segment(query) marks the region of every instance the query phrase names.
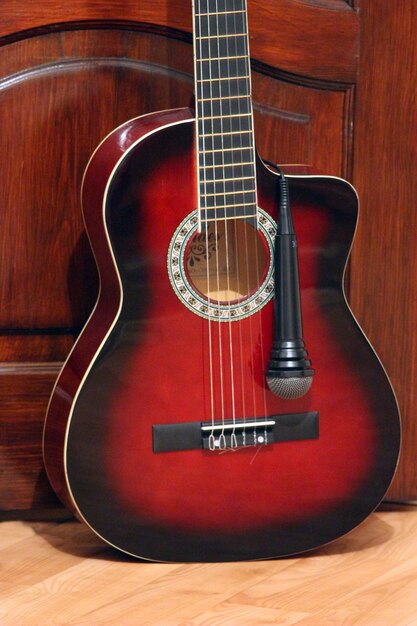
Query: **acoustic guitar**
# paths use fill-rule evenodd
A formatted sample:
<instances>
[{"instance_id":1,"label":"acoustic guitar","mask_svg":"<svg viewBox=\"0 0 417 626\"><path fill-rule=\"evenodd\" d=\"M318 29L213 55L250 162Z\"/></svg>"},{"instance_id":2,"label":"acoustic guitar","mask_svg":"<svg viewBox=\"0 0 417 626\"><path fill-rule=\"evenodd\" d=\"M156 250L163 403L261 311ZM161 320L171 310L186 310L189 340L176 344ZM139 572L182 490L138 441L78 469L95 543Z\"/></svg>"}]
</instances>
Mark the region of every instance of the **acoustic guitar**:
<instances>
[{"instance_id":1,"label":"acoustic guitar","mask_svg":"<svg viewBox=\"0 0 417 626\"><path fill-rule=\"evenodd\" d=\"M105 138L94 153L86 169L82 190L84 220L101 279L97 303L62 370L51 397L44 432L44 459L50 482L63 503L110 545L126 553L149 560L174 561L221 561L281 557L316 548L351 531L375 509L388 489L399 457L400 427L397 403L383 367L351 312L344 295L344 273L357 222L358 198L352 185L338 177L315 175L306 168L268 166L256 153L254 136L246 0L193 0L195 88L194 106L152 113L129 120Z\"/></svg>"}]
</instances>

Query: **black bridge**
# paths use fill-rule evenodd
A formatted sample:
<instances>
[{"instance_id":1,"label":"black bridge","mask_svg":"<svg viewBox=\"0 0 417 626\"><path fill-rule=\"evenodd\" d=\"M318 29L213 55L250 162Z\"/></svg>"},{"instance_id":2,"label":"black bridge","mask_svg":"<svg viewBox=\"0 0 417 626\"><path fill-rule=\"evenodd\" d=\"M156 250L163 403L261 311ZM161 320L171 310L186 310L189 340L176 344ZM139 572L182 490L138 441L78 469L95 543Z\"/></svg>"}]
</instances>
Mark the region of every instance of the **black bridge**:
<instances>
[{"instance_id":1,"label":"black bridge","mask_svg":"<svg viewBox=\"0 0 417 626\"><path fill-rule=\"evenodd\" d=\"M243 418L221 422L196 422L153 425L153 449L154 453L197 449L204 449L212 451L267 445L275 443L313 439L317 439L319 435L319 415L317 411L310 412L275 415L265 418Z\"/></svg>"}]
</instances>

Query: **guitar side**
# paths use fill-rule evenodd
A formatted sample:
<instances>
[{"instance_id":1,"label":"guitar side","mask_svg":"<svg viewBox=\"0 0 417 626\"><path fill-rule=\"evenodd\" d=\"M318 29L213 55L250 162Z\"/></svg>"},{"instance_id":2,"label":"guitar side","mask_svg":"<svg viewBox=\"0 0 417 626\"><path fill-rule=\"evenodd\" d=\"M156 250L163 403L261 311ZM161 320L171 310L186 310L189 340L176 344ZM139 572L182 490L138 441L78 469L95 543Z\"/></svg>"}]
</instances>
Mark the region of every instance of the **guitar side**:
<instances>
[{"instance_id":1,"label":"guitar side","mask_svg":"<svg viewBox=\"0 0 417 626\"><path fill-rule=\"evenodd\" d=\"M43 458L49 481L60 499L70 511L77 513L77 508L68 488L65 466L65 444L68 424L74 399L93 358L117 315L122 297L121 286L109 244L103 214L103 201L106 195L108 179L117 163L135 142L140 141L143 137L156 131L163 124L177 123L190 117L189 109L180 109L152 113L134 118L115 129L99 144L90 159L84 174L81 196L84 222L99 274L99 293L94 307L88 319L67 358L55 383L48 406L43 435Z\"/></svg>"},{"instance_id":2,"label":"guitar side","mask_svg":"<svg viewBox=\"0 0 417 626\"><path fill-rule=\"evenodd\" d=\"M296 169L288 175L298 240L305 337L316 372L311 392L299 400L283 401L266 390L263 363L270 347L272 332L272 302L240 321L211 327L224 351L215 350L211 357L224 368L223 405L240 416L318 414L319 433L316 437L220 453L198 449L153 452L153 426L210 421L209 364L205 347L210 324L181 302L167 275L167 253L178 226L196 207L193 115L187 108L139 117L117 129L99 146L87 169L83 189L84 219L100 274L100 291L95 309L60 374L50 404L44 432L44 458L50 480L61 500L107 542L128 553L152 560L227 560L283 556L317 547L350 531L376 507L388 487L396 467L400 434L397 405L383 368L347 307L343 291L343 274L357 219L357 198L351 186L337 178L303 175ZM258 203L272 221L276 220L276 176L258 162ZM232 386L227 366L231 360L240 376ZM228 333L237 347L233 355L227 345Z\"/></svg>"}]
</instances>

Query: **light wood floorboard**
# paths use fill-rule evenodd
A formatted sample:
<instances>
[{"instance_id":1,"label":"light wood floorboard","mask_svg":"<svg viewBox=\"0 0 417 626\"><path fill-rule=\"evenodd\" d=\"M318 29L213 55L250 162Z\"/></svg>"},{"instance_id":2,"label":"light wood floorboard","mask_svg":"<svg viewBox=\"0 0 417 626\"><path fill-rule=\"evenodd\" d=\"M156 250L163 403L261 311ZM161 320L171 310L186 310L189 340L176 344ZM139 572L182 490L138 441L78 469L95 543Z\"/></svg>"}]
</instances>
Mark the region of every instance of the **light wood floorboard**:
<instances>
[{"instance_id":1,"label":"light wood floorboard","mask_svg":"<svg viewBox=\"0 0 417 626\"><path fill-rule=\"evenodd\" d=\"M34 522L14 521L0 522L0 626L110 626L114 624L125 626L259 626L271 624L309 626L417 626L417 508L410 506L399 508L385 506L353 532L330 545L307 555L274 561L208 564L169 564L137 562L108 548L87 528L75 521L57 522Z\"/></svg>"}]
</instances>

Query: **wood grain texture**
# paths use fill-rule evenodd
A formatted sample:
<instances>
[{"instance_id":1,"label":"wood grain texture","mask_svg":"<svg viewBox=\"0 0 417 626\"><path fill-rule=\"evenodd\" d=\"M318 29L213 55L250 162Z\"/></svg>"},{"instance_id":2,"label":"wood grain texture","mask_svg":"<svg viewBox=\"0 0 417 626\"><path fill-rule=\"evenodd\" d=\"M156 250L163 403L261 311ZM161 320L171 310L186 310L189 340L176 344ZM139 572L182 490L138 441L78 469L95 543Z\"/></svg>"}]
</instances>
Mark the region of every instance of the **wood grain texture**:
<instances>
[{"instance_id":1,"label":"wood grain texture","mask_svg":"<svg viewBox=\"0 0 417 626\"><path fill-rule=\"evenodd\" d=\"M45 507L56 505L58 501L49 489L40 454L40 443L42 436L43 416L46 410L53 384L59 370L58 364L40 365L28 363L18 363L0 367L0 480L0 510L20 509L29 509L34 506Z\"/></svg>"},{"instance_id":2,"label":"wood grain texture","mask_svg":"<svg viewBox=\"0 0 417 626\"><path fill-rule=\"evenodd\" d=\"M2 0L0 8L0 108L2 116L1 151L6 157L1 163L0 213L0 363L62 363L93 302L97 288L94 267L82 227L78 195L82 172L94 147L115 125L143 112L188 105L191 88L192 59L190 42L191 12L189 0L109 0L71 0L67 3ZM258 142L262 155L281 162L309 161L327 173L353 174L362 199L362 218L353 256L351 278L351 303L385 364L398 392L405 425L404 452L392 495L401 498L417 496L417 466L414 453L416 437L416 305L414 284L417 267L415 251L415 155L413 142L416 135L415 92L417 59L414 17L417 10L416 0L403 4L380 0L249 0L251 51L255 60L254 88ZM24 428L33 453L15 456L22 465L0 480L0 492L13 493L8 481L20 473L32 477L26 482L19 479L11 500L3 498L4 506L37 506L53 496L33 486L41 466L40 435L47 388L41 401L22 399L21 405L30 417ZM10 385L0 426L13 423L13 412L19 404L16 388L24 395L24 378ZM14 452L14 436L1 451L4 464Z\"/></svg>"},{"instance_id":3,"label":"wood grain texture","mask_svg":"<svg viewBox=\"0 0 417 626\"><path fill-rule=\"evenodd\" d=\"M404 431L402 460L390 495L399 498L417 498L417 465L415 461L417 434L416 410L417 406L417 302L415 285L417 274L416 235L417 231L416 208L417 187L415 172L417 165L415 142L417 134L416 95L417 75L416 0L406 3L400 12L394 2L361 2L362 33L360 71L357 95L354 166L353 181L359 192L363 208L351 264L351 303L371 341L383 360L397 393L402 414Z\"/></svg>"},{"instance_id":4,"label":"wood grain texture","mask_svg":"<svg viewBox=\"0 0 417 626\"><path fill-rule=\"evenodd\" d=\"M190 44L169 40L162 46L160 37L122 31L108 31L104 42L100 31L76 31L25 39L0 48L0 110L5 122L0 141L2 152L17 157L3 160L1 167L2 177L9 182L1 187L0 248L0 345L2 406L0 412L1 440L0 507L5 510L38 508L57 504L42 470L41 442L43 423L49 397L60 366L94 303L97 291L96 271L82 223L79 194L84 166L96 145L104 135L124 120L151 109L169 108L176 99L188 104L193 83L190 77L192 58L183 53L183 49L190 50ZM170 72L168 59L176 59L175 72ZM130 50L131 60L123 58L126 49ZM160 67L154 77L151 70Z\"/></svg>"},{"instance_id":5,"label":"wood grain texture","mask_svg":"<svg viewBox=\"0 0 417 626\"><path fill-rule=\"evenodd\" d=\"M288 83L277 76L267 76L259 72L254 72L252 77L255 120L255 133L257 146L259 153L274 162L283 164L300 163L312 165L319 171L331 175L348 177L350 172L351 148L349 134L351 114L351 88L315 89L299 80L299 84Z\"/></svg>"},{"instance_id":6,"label":"wood grain texture","mask_svg":"<svg viewBox=\"0 0 417 626\"><path fill-rule=\"evenodd\" d=\"M169 98L187 101L191 98L191 81L178 73L169 77L162 72L169 72L165 56L183 56L181 42L167 43L158 56L153 49L157 42L149 36L137 37L115 31L107 34L105 47L97 30L88 37L83 32L55 34L11 44L2 49L3 75L13 67L13 73L4 78L0 98L0 109L3 119L8 119L7 130L2 133L1 150L10 154L13 145L24 147L24 159L20 161L20 175L13 158L2 164L3 176L10 182L2 191L2 206L0 299L2 303L0 321L3 328L46 329L70 328L77 333L93 306L97 293L97 279L94 264L83 226L79 200L79 193L84 167L96 145L105 134L124 120L153 108L165 107ZM164 69L154 77L147 62L151 59L156 64L162 61ZM113 55L121 55L124 45L130 49L132 60L113 59ZM15 254L9 253L11 241Z\"/></svg>"},{"instance_id":7,"label":"wood grain texture","mask_svg":"<svg viewBox=\"0 0 417 626\"><path fill-rule=\"evenodd\" d=\"M417 591L417 511L410 507L404 510L384 510L373 515L353 533L305 558L291 558L275 561L217 564L163 564L134 562L115 554L101 543L88 529L76 522L56 523L3 522L0 526L0 558L3 565L0 587L0 620L3 626L28 626L34 624L49 624L95 626L115 624L161 626L259 626L272 624L317 626L347 624L354 626L415 626L417 622L415 599Z\"/></svg>"},{"instance_id":8,"label":"wood grain texture","mask_svg":"<svg viewBox=\"0 0 417 626\"><path fill-rule=\"evenodd\" d=\"M4 363L3 374L11 363L45 364L62 362L93 305L97 291L96 272L82 224L79 193L84 167L97 144L111 130L128 119L144 113L188 105L192 94L192 48L189 36L158 26L156 35L150 27L139 22L146 3L136 3L136 23L109 24L110 16L119 19L122 9L119 3L88 3L71 2L68 6L46 3L41 12L29 2L27 11L12 3L1 5L0 14L16 36L3 38L0 48L0 109L4 122L0 142L1 152L12 156L1 163L1 177L9 183L0 188L0 361ZM321 170L336 174L346 173L346 164L349 160L350 88L341 82L330 88L327 81L322 84L316 79L292 76L289 83L284 70L268 68L259 61L254 67L254 92L259 150L274 161L319 163ZM3 389L8 398L0 420L9 428L15 419L11 407L20 406L27 419L25 426L27 441L31 438L31 454L20 454L18 433L8 438L3 459L5 468L14 459L12 465L0 480L1 504L5 509L34 508L55 501L43 478L34 486L42 464L40 435L47 398L46 387L40 402L36 394L31 407L27 396L19 398L26 387L22 369L17 374L4 380ZM335 12L340 2L315 7L319 14L345 17L345 9ZM184 2L174 10L168 1L166 21L173 27L185 6ZM94 20L65 26L70 6L72 19ZM162 3L156 3L154 23L164 23L158 17ZM41 16L45 27L40 30L24 30L40 24ZM99 13L108 20L93 26ZM32 479L24 481L13 477L23 474ZM129 2L126 10L133 16L133 6ZM57 20L62 25L50 28ZM304 5L294 5L297 12Z\"/></svg>"},{"instance_id":9,"label":"wood grain texture","mask_svg":"<svg viewBox=\"0 0 417 626\"><path fill-rule=\"evenodd\" d=\"M251 29L251 56L274 67L279 57L281 69L297 74L328 80L341 80L345 82L353 82L356 76L358 51L358 15L342 0L322 2L283 0L249 0L248 6ZM119 22L127 26L137 22L152 26L166 26L191 33L191 6L189 0L181 0L175 3L164 0L143 0L139 3L134 0L114 0L110 2L77 0L58 5L54 0L46 0L40 6L29 2L27 6L18 0L5 0L0 10L0 36L15 38L24 30L40 28L53 28L58 24L75 24L86 21L109 23ZM329 55L329 49L334 50L335 54Z\"/></svg>"}]
</instances>

